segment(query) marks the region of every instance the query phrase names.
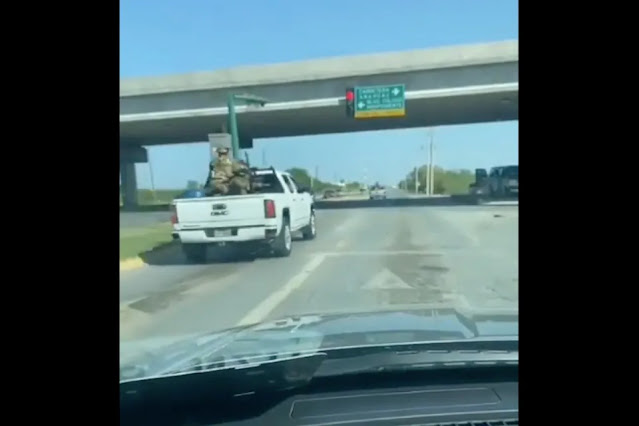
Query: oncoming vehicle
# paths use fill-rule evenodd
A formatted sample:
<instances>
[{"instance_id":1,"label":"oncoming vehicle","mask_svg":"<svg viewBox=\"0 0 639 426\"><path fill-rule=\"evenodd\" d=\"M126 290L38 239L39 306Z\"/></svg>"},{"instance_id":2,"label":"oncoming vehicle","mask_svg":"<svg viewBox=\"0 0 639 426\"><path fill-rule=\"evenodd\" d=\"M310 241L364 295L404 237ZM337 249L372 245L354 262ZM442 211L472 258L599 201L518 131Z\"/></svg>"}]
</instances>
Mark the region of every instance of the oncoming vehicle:
<instances>
[{"instance_id":1,"label":"oncoming vehicle","mask_svg":"<svg viewBox=\"0 0 639 426\"><path fill-rule=\"evenodd\" d=\"M338 195L336 191L332 189L331 189L324 191L323 196L324 199L336 198Z\"/></svg>"},{"instance_id":2,"label":"oncoming vehicle","mask_svg":"<svg viewBox=\"0 0 639 426\"><path fill-rule=\"evenodd\" d=\"M519 182L518 177L518 165L505 166L493 167L488 174L488 190L490 195L495 196L508 196L518 194L518 186Z\"/></svg>"},{"instance_id":3,"label":"oncoming vehicle","mask_svg":"<svg viewBox=\"0 0 639 426\"><path fill-rule=\"evenodd\" d=\"M386 188L380 184L376 184L372 186L370 190L370 194L369 198L372 200L381 199L386 199Z\"/></svg>"},{"instance_id":4,"label":"oncoming vehicle","mask_svg":"<svg viewBox=\"0 0 639 426\"><path fill-rule=\"evenodd\" d=\"M469 190L471 194L480 195L488 195L494 197L505 197L518 195L518 188L519 184L518 173L518 165L502 166L492 167L488 173L483 169L475 169L475 182L469 186Z\"/></svg>"}]
</instances>

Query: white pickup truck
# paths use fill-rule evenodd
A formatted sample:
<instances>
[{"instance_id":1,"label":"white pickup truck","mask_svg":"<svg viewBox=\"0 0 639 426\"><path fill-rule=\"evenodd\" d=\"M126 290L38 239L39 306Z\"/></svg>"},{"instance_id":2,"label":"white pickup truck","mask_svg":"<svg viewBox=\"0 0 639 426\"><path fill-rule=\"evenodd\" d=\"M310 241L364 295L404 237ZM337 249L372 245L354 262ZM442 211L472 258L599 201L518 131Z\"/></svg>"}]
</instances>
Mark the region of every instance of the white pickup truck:
<instances>
[{"instance_id":1,"label":"white pickup truck","mask_svg":"<svg viewBox=\"0 0 639 426\"><path fill-rule=\"evenodd\" d=\"M173 202L174 210L173 220L174 235L180 240L184 254L191 261L202 262L206 259L208 247L213 247L224 252L230 249L245 251L258 251L265 248L276 256L283 257L290 255L292 247L292 233L300 230L304 239L312 239L316 237L315 215L313 198L308 189L299 187L293 178L287 173L269 169L253 169L253 189L250 194L186 199L178 199Z\"/></svg>"},{"instance_id":2,"label":"white pickup truck","mask_svg":"<svg viewBox=\"0 0 639 426\"><path fill-rule=\"evenodd\" d=\"M371 200L383 199L386 199L386 188L382 186L378 185L376 185L372 187L371 186L369 198Z\"/></svg>"}]
</instances>

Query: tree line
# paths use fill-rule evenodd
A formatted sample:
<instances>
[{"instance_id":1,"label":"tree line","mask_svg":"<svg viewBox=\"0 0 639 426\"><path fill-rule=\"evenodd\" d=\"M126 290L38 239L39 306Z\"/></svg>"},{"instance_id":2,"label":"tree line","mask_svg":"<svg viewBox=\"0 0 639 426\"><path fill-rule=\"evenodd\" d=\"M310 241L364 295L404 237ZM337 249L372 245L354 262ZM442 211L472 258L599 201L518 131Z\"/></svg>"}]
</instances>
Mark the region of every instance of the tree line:
<instances>
[{"instance_id":1,"label":"tree line","mask_svg":"<svg viewBox=\"0 0 639 426\"><path fill-rule=\"evenodd\" d=\"M434 169L434 193L451 195L458 194L468 194L469 186L475 179L474 172L466 169L448 170L436 166ZM415 188L415 171L413 168L406 176L403 180L399 182L399 187L410 192L414 192ZM425 192L428 165L423 165L417 170L418 178L418 187L419 192Z\"/></svg>"}]
</instances>

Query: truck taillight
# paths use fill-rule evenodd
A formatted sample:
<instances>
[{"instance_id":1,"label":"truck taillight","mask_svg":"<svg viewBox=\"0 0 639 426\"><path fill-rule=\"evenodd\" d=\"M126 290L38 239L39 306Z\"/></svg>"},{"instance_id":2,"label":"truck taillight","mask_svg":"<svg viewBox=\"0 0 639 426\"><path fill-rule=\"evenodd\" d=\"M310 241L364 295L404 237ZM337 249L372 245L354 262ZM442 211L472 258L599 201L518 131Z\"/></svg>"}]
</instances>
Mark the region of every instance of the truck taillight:
<instances>
[{"instance_id":1,"label":"truck taillight","mask_svg":"<svg viewBox=\"0 0 639 426\"><path fill-rule=\"evenodd\" d=\"M171 218L171 222L173 225L178 223L179 221L176 208L175 206L172 206L171 210L172 212Z\"/></svg>"},{"instance_id":2,"label":"truck taillight","mask_svg":"<svg viewBox=\"0 0 639 426\"><path fill-rule=\"evenodd\" d=\"M274 218L276 217L276 213L275 204L273 200L265 200L264 203L265 218Z\"/></svg>"}]
</instances>

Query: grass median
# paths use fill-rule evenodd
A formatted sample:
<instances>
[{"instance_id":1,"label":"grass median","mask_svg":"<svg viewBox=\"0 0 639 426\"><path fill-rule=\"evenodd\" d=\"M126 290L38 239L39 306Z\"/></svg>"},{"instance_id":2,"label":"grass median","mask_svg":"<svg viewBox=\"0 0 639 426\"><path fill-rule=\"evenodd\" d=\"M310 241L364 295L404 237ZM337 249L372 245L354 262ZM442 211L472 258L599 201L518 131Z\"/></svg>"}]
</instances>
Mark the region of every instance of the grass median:
<instances>
[{"instance_id":1,"label":"grass median","mask_svg":"<svg viewBox=\"0 0 639 426\"><path fill-rule=\"evenodd\" d=\"M136 257L155 248L168 244L172 241L172 225L169 223L162 223L144 227L120 229L120 260Z\"/></svg>"}]
</instances>

